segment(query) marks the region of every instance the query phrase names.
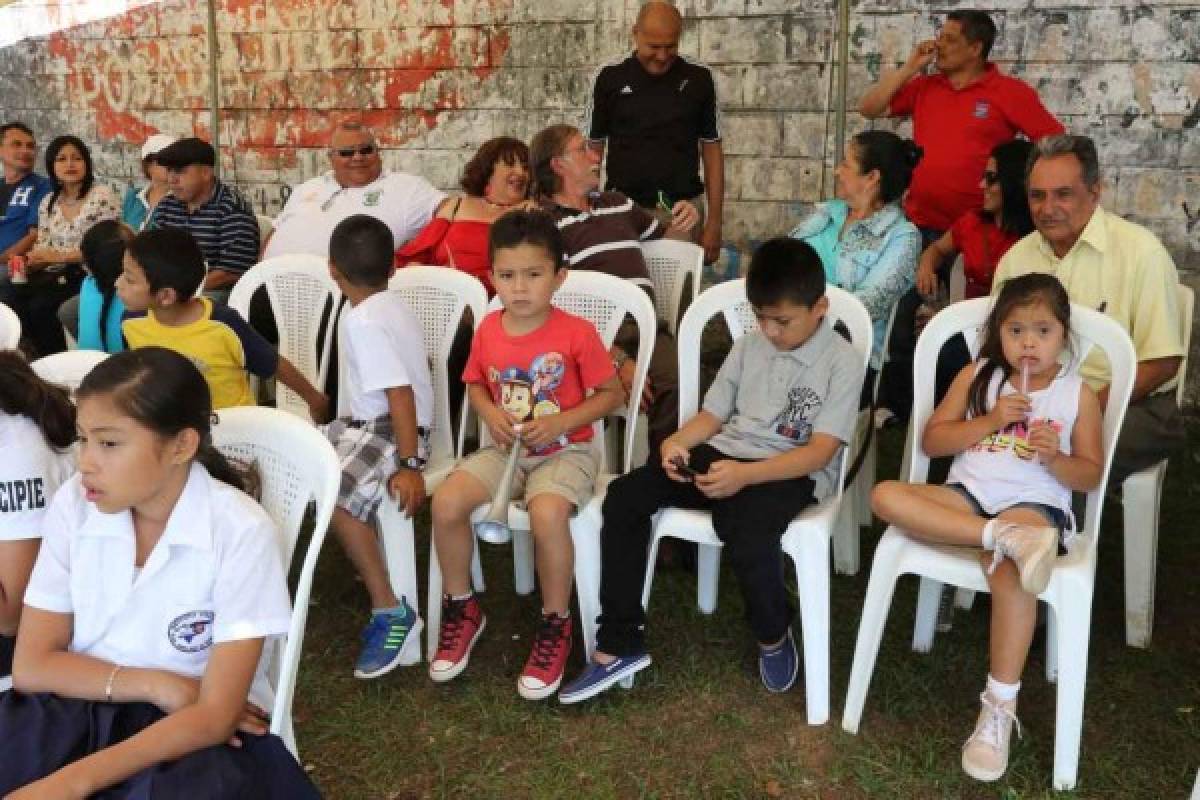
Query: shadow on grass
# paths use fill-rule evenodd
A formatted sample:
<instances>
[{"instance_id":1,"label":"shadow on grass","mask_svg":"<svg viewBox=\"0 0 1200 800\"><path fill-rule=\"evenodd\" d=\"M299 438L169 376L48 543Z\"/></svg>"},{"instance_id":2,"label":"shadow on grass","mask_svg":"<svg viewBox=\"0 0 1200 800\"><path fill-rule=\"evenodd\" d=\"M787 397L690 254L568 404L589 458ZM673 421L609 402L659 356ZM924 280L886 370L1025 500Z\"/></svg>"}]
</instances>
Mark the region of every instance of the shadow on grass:
<instances>
[{"instance_id":1,"label":"shadow on grass","mask_svg":"<svg viewBox=\"0 0 1200 800\"><path fill-rule=\"evenodd\" d=\"M831 721L820 728L805 725L802 686L783 696L769 696L759 685L753 644L731 576L723 573L719 609L709 618L695 610L695 577L677 571L658 574L650 607L650 646L655 662L630 692L615 690L577 708L522 700L515 691L516 677L527 656L539 608L536 594L522 598L513 593L511 549L483 545L488 626L463 677L448 685L433 685L420 664L369 683L350 676L366 614L366 596L331 536L318 570L296 705L301 758L330 798L719 798L726 797L917 798L1186 798L1200 760L1200 619L1196 574L1200 541L1194 521L1200 509L1200 465L1189 450L1172 461L1163 502L1154 642L1149 650L1130 649L1124 643L1120 507L1106 507L1093 621L1078 792L1051 793L1055 691L1044 679L1044 638L1040 632L1026 670L1020 712L1025 736L1015 744L1009 772L997 785L976 784L959 770L960 746L973 725L987 668L987 599L981 596L971 611L956 613L954 631L939 636L929 656L909 650L917 584L910 576L899 583L858 736L841 731L840 716L869 566L879 527L863 532L864 569L855 577L835 576L832 586ZM901 435L887 430L881 438L881 476L897 474ZM428 552L428 518L418 524L418 563L423 574ZM582 649L578 643L567 676L579 671Z\"/></svg>"}]
</instances>

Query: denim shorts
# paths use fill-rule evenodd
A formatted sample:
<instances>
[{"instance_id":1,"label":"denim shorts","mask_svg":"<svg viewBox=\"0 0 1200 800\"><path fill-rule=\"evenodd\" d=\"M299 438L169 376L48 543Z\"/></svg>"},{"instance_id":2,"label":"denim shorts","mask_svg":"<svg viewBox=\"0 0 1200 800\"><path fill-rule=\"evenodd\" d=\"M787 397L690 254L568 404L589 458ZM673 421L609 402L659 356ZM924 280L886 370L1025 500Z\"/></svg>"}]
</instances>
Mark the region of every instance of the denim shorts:
<instances>
[{"instance_id":1,"label":"denim shorts","mask_svg":"<svg viewBox=\"0 0 1200 800\"><path fill-rule=\"evenodd\" d=\"M1060 509L1049 505L1033 502L1020 502L1003 509L1001 512L1016 508L1026 508L1038 513L1045 518L1049 525L1057 528L1059 534L1060 554L1063 549L1064 534L1070 530L1070 523L1068 515ZM1000 512L993 514L984 511L979 502L966 487L959 483L946 483L945 486L961 495L968 503L972 507L973 513L986 519L994 519Z\"/></svg>"}]
</instances>

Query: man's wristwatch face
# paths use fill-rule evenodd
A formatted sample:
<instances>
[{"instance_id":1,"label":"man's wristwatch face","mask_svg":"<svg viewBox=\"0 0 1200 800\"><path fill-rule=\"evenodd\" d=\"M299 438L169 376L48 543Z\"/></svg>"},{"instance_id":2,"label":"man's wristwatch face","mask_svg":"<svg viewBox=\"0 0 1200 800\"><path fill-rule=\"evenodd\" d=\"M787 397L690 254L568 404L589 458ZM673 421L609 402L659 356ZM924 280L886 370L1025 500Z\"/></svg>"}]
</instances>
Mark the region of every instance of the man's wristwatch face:
<instances>
[{"instance_id":1,"label":"man's wristwatch face","mask_svg":"<svg viewBox=\"0 0 1200 800\"><path fill-rule=\"evenodd\" d=\"M414 456L413 457L401 458L397 459L397 466L400 468L415 470L419 471L423 469L426 464L426 460Z\"/></svg>"}]
</instances>

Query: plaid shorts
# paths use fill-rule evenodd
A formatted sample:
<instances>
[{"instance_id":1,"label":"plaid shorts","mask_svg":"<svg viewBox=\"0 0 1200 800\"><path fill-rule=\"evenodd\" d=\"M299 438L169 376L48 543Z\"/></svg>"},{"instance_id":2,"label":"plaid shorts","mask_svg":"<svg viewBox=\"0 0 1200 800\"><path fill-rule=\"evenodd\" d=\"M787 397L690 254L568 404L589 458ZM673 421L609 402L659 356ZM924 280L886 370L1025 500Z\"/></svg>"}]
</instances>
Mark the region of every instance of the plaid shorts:
<instances>
[{"instance_id":1,"label":"plaid shorts","mask_svg":"<svg viewBox=\"0 0 1200 800\"><path fill-rule=\"evenodd\" d=\"M390 414L366 421L342 416L321 427L321 431L332 444L338 456L341 468L341 477L337 505L360 521L371 522L387 492L388 479L396 472L396 448ZM429 456L428 429L418 427L418 454L422 459Z\"/></svg>"}]
</instances>

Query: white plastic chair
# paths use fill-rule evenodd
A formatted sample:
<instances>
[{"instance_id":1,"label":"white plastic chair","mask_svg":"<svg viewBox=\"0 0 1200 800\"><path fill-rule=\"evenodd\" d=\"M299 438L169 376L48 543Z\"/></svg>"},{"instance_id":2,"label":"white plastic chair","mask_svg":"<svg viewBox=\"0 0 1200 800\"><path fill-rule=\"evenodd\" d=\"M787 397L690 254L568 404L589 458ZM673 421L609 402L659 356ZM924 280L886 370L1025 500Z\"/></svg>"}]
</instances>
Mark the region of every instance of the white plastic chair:
<instances>
[{"instance_id":1,"label":"white plastic chair","mask_svg":"<svg viewBox=\"0 0 1200 800\"><path fill-rule=\"evenodd\" d=\"M703 267L703 249L694 243L665 238L641 243L641 250L652 281L655 295L654 302L657 316L667 323L669 331L674 335L677 331L686 288L689 303L698 296Z\"/></svg>"},{"instance_id":2,"label":"white plastic chair","mask_svg":"<svg viewBox=\"0 0 1200 800\"><path fill-rule=\"evenodd\" d=\"M1087 494L1085 521L1068 554L1057 560L1048 588L1038 598L1049 605L1046 668L1048 681L1058 680L1054 769L1054 784L1057 789L1072 789L1076 783L1101 511L1114 446L1132 390L1136 359L1129 337L1119 325L1093 309L1071 305L1072 351L1080 361L1091 346L1099 346L1109 359L1113 378L1103 422L1104 476L1097 488ZM944 582L978 592L989 589L975 549L936 546L921 542L890 525L876 548L858 633L843 718L843 729L856 734L897 579L908 572L922 576L913 649L928 650L933 640L938 600ZM914 361L914 376L931 373L941 346L955 334L963 332L973 353L977 348L978 333L990 308L991 298L976 298L949 306L931 320L918 341ZM930 461L919 445L919 437L933 410L933 382L916 380L910 441L912 460L908 481L925 481Z\"/></svg>"},{"instance_id":3,"label":"white plastic chair","mask_svg":"<svg viewBox=\"0 0 1200 800\"><path fill-rule=\"evenodd\" d=\"M260 502L277 526L281 535L280 545L285 567L291 563L310 502L315 502L312 532L292 601L293 607L289 631L284 641L276 644L271 672L276 701L271 716L271 732L281 737L294 756L298 754L291 712L302 648L313 578L318 558L335 505L340 479L340 469L335 450L317 430L294 416L274 409L257 407L235 407L219 410L217 424L213 426L213 442L226 455L254 465L262 483Z\"/></svg>"},{"instance_id":4,"label":"white plastic chair","mask_svg":"<svg viewBox=\"0 0 1200 800\"><path fill-rule=\"evenodd\" d=\"M1126 639L1129 646L1144 648L1149 647L1153 625L1158 529L1162 492L1168 460L1164 459L1158 463L1131 475L1123 482L1121 496L1123 511ZM1181 284L1178 288L1183 358L1178 371L1176 402L1182 406L1189 359L1194 305L1193 289Z\"/></svg>"},{"instance_id":5,"label":"white plastic chair","mask_svg":"<svg viewBox=\"0 0 1200 800\"><path fill-rule=\"evenodd\" d=\"M45 381L65 388L73 394L78 388L83 379L94 367L108 358L109 353L93 350L70 350L36 359L30 366L36 374Z\"/></svg>"},{"instance_id":6,"label":"white plastic chair","mask_svg":"<svg viewBox=\"0 0 1200 800\"><path fill-rule=\"evenodd\" d=\"M844 575L856 575L860 568L860 527L868 527L872 524L873 514L870 504L870 492L876 481L879 431L874 429L875 422L869 408L859 411L856 427L854 447L851 452L858 453L865 438L870 436L862 463L849 489L846 512L850 518L850 523L838 530L839 536L835 536L833 543L833 562L835 571ZM875 374L872 389L873 398L877 403L883 368L887 361L887 344L890 340L898 303L894 303L890 312L884 338L883 357L880 368Z\"/></svg>"},{"instance_id":7,"label":"white plastic chair","mask_svg":"<svg viewBox=\"0 0 1200 800\"><path fill-rule=\"evenodd\" d=\"M19 316L4 303L0 303L0 349L9 350L18 348L21 335L21 326Z\"/></svg>"},{"instance_id":8,"label":"white plastic chair","mask_svg":"<svg viewBox=\"0 0 1200 800\"><path fill-rule=\"evenodd\" d=\"M660 239L641 243L641 250L652 281L657 319L665 321L669 332L675 336L685 298L689 305L698 294L703 270L703 249L694 243L669 239ZM637 431L634 441L631 464L643 464L649 455L648 422L646 415L639 411L636 421ZM617 427L609 428L609 448L615 450L617 443Z\"/></svg>"},{"instance_id":9,"label":"white plastic chair","mask_svg":"<svg viewBox=\"0 0 1200 800\"><path fill-rule=\"evenodd\" d=\"M639 343L634 380L626 412L635 414L652 352L656 327L655 309L647 294L635 284L607 274L590 271L571 271L554 297L554 305L593 323L606 347L610 347L626 314L633 316L639 328ZM599 612L600 546L600 498L606 485L615 475L604 471L597 479L595 494L590 502L572 517L570 525L575 552L575 581L587 658L591 657L595 641L596 619ZM521 595L532 593L535 585L533 544L528 514L522 502L509 503L508 518L513 534L515 589ZM442 579L434 547L431 541L429 593L427 612L429 620L428 651L430 659L436 650L440 618ZM629 469L632 457L633 426L626 426L624 472ZM603 457L603 423L594 424L593 448ZM502 308L499 298L494 298L488 310ZM491 500L476 510L476 516L486 513ZM486 426L480 426L481 438L487 443Z\"/></svg>"},{"instance_id":10,"label":"white plastic chair","mask_svg":"<svg viewBox=\"0 0 1200 800\"><path fill-rule=\"evenodd\" d=\"M290 254L267 259L253 266L237 281L227 303L245 319L249 318L251 299L258 288L265 288L276 323L279 337L278 349L316 388L324 387L333 335L335 313L340 292L330 276L326 260L310 254ZM307 406L299 396L279 383L276 394L276 407L310 420ZM327 325L320 324L328 302L332 303ZM322 334L324 339L318 352L318 343Z\"/></svg>"},{"instance_id":11,"label":"white plastic chair","mask_svg":"<svg viewBox=\"0 0 1200 800\"><path fill-rule=\"evenodd\" d=\"M829 642L830 542L836 526L849 524L849 516L842 516L842 487L849 459L844 446L839 455L841 463L834 495L802 512L792 521L781 540L781 546L796 566L802 624L807 722L812 725L825 724L829 715ZM713 286L700 295L685 314L679 333L680 425L696 414L699 407L699 371L701 335L710 318L722 313L734 339L758 328L752 308L746 299L744 278ZM716 608L721 542L712 526L710 512L672 508L660 512L653 528L643 592L643 606L648 607L659 541L668 536L698 543L697 598L701 612L711 614ZM861 374L865 374L871 349L872 329L868 312L852 294L835 287L826 287L830 308L827 317L830 323L839 320L846 326L861 363Z\"/></svg>"},{"instance_id":12,"label":"white plastic chair","mask_svg":"<svg viewBox=\"0 0 1200 800\"><path fill-rule=\"evenodd\" d=\"M434 417L430 429L430 458L423 473L427 494L431 495L453 468L456 458L462 454L465 424L460 424L458 441L454 440L450 417L448 359L464 310L469 310L475 327L482 319L487 302L486 290L476 278L455 269L437 266L410 266L396 272L389 283L390 290L398 292L422 324L425 348L430 365L434 394ZM407 517L396 502L389 497L381 503L378 512L379 535L393 590L399 596L406 597L416 609L418 601L413 519ZM418 646L405 655L400 664L409 665L421 660ZM474 569L477 588L483 589L481 574L477 564ZM339 403L348 403L347 391L339 393ZM464 397L462 419L466 419L467 403Z\"/></svg>"}]
</instances>

